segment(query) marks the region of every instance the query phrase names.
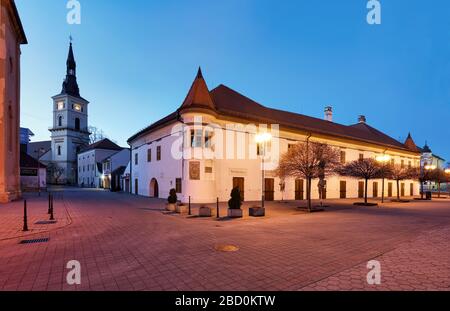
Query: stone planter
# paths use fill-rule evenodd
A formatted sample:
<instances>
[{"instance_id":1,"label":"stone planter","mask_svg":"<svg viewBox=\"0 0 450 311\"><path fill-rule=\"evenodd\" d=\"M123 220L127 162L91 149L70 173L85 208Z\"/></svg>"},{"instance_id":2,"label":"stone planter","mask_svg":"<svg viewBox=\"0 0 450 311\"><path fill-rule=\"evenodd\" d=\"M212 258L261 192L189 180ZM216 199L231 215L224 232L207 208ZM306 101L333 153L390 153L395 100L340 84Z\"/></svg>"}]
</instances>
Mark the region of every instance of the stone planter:
<instances>
[{"instance_id":1,"label":"stone planter","mask_svg":"<svg viewBox=\"0 0 450 311\"><path fill-rule=\"evenodd\" d=\"M176 208L176 204L170 203L169 202L166 206L166 210L168 211L175 212Z\"/></svg>"},{"instance_id":2,"label":"stone planter","mask_svg":"<svg viewBox=\"0 0 450 311\"><path fill-rule=\"evenodd\" d=\"M199 217L212 217L212 211L210 207L200 207L199 212Z\"/></svg>"},{"instance_id":3,"label":"stone planter","mask_svg":"<svg viewBox=\"0 0 450 311\"><path fill-rule=\"evenodd\" d=\"M176 213L183 214L187 214L188 212L188 207L185 205L177 205L176 208Z\"/></svg>"},{"instance_id":4,"label":"stone planter","mask_svg":"<svg viewBox=\"0 0 450 311\"><path fill-rule=\"evenodd\" d=\"M228 209L228 217L231 218L242 218L243 216L243 210L241 209Z\"/></svg>"},{"instance_id":5,"label":"stone planter","mask_svg":"<svg viewBox=\"0 0 450 311\"><path fill-rule=\"evenodd\" d=\"M265 215L265 208L255 207L251 207L253 208L249 208L249 216L254 217L264 217Z\"/></svg>"}]
</instances>

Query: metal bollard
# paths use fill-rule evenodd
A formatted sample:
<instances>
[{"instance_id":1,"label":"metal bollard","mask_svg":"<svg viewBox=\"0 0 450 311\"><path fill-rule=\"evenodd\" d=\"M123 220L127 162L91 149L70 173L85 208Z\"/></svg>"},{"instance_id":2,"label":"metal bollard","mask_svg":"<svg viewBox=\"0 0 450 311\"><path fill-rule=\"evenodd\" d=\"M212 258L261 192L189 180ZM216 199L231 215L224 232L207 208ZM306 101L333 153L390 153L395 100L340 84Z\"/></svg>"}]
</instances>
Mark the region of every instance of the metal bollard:
<instances>
[{"instance_id":1,"label":"metal bollard","mask_svg":"<svg viewBox=\"0 0 450 311\"><path fill-rule=\"evenodd\" d=\"M217 215L216 216L218 220L220 217L219 201L219 198L217 198L217 204L216 202L217 206L217 214L216 212Z\"/></svg>"},{"instance_id":2,"label":"metal bollard","mask_svg":"<svg viewBox=\"0 0 450 311\"><path fill-rule=\"evenodd\" d=\"M54 214L53 199L53 194L51 197L51 202L50 217L50 221L53 221L54 219Z\"/></svg>"},{"instance_id":3,"label":"metal bollard","mask_svg":"<svg viewBox=\"0 0 450 311\"><path fill-rule=\"evenodd\" d=\"M189 196L189 202L188 207L189 209L188 214L189 216L192 215L191 212L191 196Z\"/></svg>"},{"instance_id":4,"label":"metal bollard","mask_svg":"<svg viewBox=\"0 0 450 311\"><path fill-rule=\"evenodd\" d=\"M23 230L24 232L29 231L27 221L27 202L28 201L24 200L24 215L23 222L24 220L23 226Z\"/></svg>"},{"instance_id":5,"label":"metal bollard","mask_svg":"<svg viewBox=\"0 0 450 311\"><path fill-rule=\"evenodd\" d=\"M49 192L48 197L48 213L50 216L51 212L51 195Z\"/></svg>"}]
</instances>

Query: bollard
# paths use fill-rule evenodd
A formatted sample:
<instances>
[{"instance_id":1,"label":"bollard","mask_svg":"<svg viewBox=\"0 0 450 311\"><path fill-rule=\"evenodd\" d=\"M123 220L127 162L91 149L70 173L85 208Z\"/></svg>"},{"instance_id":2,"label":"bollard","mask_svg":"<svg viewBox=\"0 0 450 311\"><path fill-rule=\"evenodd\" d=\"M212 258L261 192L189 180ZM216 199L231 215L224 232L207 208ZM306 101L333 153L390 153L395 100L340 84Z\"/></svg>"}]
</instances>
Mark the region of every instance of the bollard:
<instances>
[{"instance_id":1,"label":"bollard","mask_svg":"<svg viewBox=\"0 0 450 311\"><path fill-rule=\"evenodd\" d=\"M220 217L219 202L219 198L217 198L217 204L216 202L217 206L217 214L216 212L217 215L216 216L218 220Z\"/></svg>"},{"instance_id":2,"label":"bollard","mask_svg":"<svg viewBox=\"0 0 450 311\"><path fill-rule=\"evenodd\" d=\"M189 216L192 215L191 212L191 196L189 196L189 206L188 204L189 209L188 214Z\"/></svg>"},{"instance_id":3,"label":"bollard","mask_svg":"<svg viewBox=\"0 0 450 311\"><path fill-rule=\"evenodd\" d=\"M54 219L54 211L53 202L54 204L53 199L53 194L51 197L51 202L50 217L50 221L53 221Z\"/></svg>"},{"instance_id":4,"label":"bollard","mask_svg":"<svg viewBox=\"0 0 450 311\"><path fill-rule=\"evenodd\" d=\"M50 216L51 212L51 195L49 192L48 197L48 213Z\"/></svg>"},{"instance_id":5,"label":"bollard","mask_svg":"<svg viewBox=\"0 0 450 311\"><path fill-rule=\"evenodd\" d=\"M27 202L28 201L24 200L24 215L23 222L24 220L23 226L23 230L24 232L29 231L27 221Z\"/></svg>"}]
</instances>

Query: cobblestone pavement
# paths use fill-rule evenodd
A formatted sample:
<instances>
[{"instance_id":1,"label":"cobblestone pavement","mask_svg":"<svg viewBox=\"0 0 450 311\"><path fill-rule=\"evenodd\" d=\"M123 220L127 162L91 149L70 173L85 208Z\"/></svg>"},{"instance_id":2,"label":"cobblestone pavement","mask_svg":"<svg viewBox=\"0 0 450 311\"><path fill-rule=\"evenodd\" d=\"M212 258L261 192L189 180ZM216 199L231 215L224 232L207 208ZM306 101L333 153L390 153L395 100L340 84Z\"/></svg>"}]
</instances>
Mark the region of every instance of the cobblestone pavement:
<instances>
[{"instance_id":1,"label":"cobblestone pavement","mask_svg":"<svg viewBox=\"0 0 450 311\"><path fill-rule=\"evenodd\" d=\"M49 242L23 245L18 243L25 237L19 236L21 204L17 203L0 206L0 248L0 290L247 290L391 290L428 289L449 290L450 278L449 274L450 200L436 200L432 202L391 203L379 208L355 208L346 202L326 202L332 206L323 213L306 214L296 211L295 204L268 204L268 216L264 218L246 218L241 220L221 221L169 214L163 211L164 201L115 193L72 190L60 193L55 206L56 216L69 220L62 226L49 227L46 232L34 231L31 238L49 238ZM367 262L373 259L381 261L382 283L376 287L366 285ZM81 285L71 286L66 283L67 263L70 259L81 262ZM221 252L216 250L216 245L237 245L240 249L235 252ZM38 207L39 199L30 196L29 205ZM37 210L33 217L40 220L42 212Z\"/></svg>"}]
</instances>

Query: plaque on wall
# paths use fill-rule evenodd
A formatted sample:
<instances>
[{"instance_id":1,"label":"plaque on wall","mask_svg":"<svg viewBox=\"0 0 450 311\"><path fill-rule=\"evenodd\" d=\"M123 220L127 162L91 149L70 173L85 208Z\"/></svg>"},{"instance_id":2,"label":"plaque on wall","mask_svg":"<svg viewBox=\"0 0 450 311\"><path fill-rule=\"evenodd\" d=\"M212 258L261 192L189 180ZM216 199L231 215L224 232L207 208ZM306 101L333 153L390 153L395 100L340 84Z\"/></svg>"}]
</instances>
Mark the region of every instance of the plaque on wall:
<instances>
[{"instance_id":1,"label":"plaque on wall","mask_svg":"<svg viewBox=\"0 0 450 311\"><path fill-rule=\"evenodd\" d=\"M200 162L194 161L196 162L189 162L189 175L191 180L200 180Z\"/></svg>"},{"instance_id":2,"label":"plaque on wall","mask_svg":"<svg viewBox=\"0 0 450 311\"><path fill-rule=\"evenodd\" d=\"M229 170L230 175L233 176L247 176L247 169L231 168Z\"/></svg>"},{"instance_id":3,"label":"plaque on wall","mask_svg":"<svg viewBox=\"0 0 450 311\"><path fill-rule=\"evenodd\" d=\"M30 177L39 175L38 174L38 170L36 169L21 168L20 172L21 174L19 175L24 176L28 176Z\"/></svg>"}]
</instances>

